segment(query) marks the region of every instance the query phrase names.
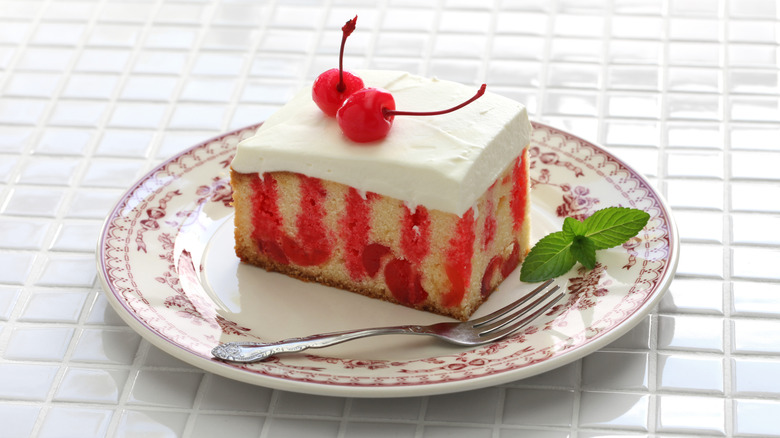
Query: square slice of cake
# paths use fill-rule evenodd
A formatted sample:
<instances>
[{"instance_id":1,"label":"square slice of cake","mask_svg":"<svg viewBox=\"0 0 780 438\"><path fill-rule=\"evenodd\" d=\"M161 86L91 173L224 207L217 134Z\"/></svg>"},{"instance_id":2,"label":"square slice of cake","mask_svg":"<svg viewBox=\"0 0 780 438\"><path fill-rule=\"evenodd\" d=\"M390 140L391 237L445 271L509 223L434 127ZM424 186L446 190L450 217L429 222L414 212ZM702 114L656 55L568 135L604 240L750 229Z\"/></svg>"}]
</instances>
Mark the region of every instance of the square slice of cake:
<instances>
[{"instance_id":1,"label":"square slice of cake","mask_svg":"<svg viewBox=\"0 0 780 438\"><path fill-rule=\"evenodd\" d=\"M317 282L407 306L466 320L509 274L518 266L529 250L530 205L528 167L528 150L531 128L524 105L490 92L453 113L427 117L397 116L387 138L371 143L355 143L343 136L335 119L322 113L312 100L311 89L305 89L269 118L253 137L241 142L230 168L234 193L236 253L242 261L303 280ZM397 71L359 71L366 86L390 90L399 110L426 111L451 107L473 96L475 88L444 80L429 79Z\"/></svg>"}]
</instances>

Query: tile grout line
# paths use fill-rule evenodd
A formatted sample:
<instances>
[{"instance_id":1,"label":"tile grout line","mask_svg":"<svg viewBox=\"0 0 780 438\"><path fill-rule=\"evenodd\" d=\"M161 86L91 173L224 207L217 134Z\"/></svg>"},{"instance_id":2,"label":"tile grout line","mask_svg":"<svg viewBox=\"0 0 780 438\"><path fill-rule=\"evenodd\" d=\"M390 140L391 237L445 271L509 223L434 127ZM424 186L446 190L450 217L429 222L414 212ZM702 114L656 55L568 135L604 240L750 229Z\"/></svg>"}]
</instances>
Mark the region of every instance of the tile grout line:
<instances>
[{"instance_id":1,"label":"tile grout line","mask_svg":"<svg viewBox=\"0 0 780 438\"><path fill-rule=\"evenodd\" d=\"M669 138L666 134L669 122L668 115L669 98L668 91L669 86L671 15L671 0L663 0L661 5L662 23L662 45L660 73L659 81L661 85L660 95L661 111L658 123L660 136L659 140L658 161L656 165L657 185L662 194L666 199L668 187L665 162L667 162L666 151L666 144ZM659 310L658 306L650 315L649 345L647 386L648 400L648 420L647 429L650 434L658 433L661 426L661 396L659 392L660 367L659 354Z\"/></svg>"},{"instance_id":2,"label":"tile grout line","mask_svg":"<svg viewBox=\"0 0 780 438\"><path fill-rule=\"evenodd\" d=\"M354 401L354 398L348 397L343 397L344 401L344 405L341 412L341 416L338 420L339 425L337 433L337 438L343 438L347 436L347 430L349 426L350 422L350 415Z\"/></svg>"},{"instance_id":3,"label":"tile grout line","mask_svg":"<svg viewBox=\"0 0 780 438\"><path fill-rule=\"evenodd\" d=\"M577 438L580 428L580 413L582 408L583 378L583 359L581 358L573 363L574 373L575 377L574 382L572 400L572 407L570 427L571 438Z\"/></svg>"},{"instance_id":4,"label":"tile grout line","mask_svg":"<svg viewBox=\"0 0 780 438\"><path fill-rule=\"evenodd\" d=\"M66 325L73 328L73 335L65 352L62 363L67 365L58 374L55 379L50 390L45 403L50 405L57 402L55 399L57 393L60 389L65 377L67 370L75 366L71 363L72 357L82 338L84 331L88 329L87 321L90 316L90 311L92 306L102 292L99 279L95 279L92 286L89 290L78 319L75 323ZM124 365L115 364L111 367L104 365L100 368L94 368L96 363L90 362L83 362L80 367L91 369L98 369L106 371L128 371L128 379L130 372L128 366ZM84 403L92 405L90 401L83 401L79 402L67 402L70 403Z\"/></svg>"},{"instance_id":5,"label":"tile grout line","mask_svg":"<svg viewBox=\"0 0 780 438\"><path fill-rule=\"evenodd\" d=\"M118 395L118 400L115 406L113 415L107 426L107 432L112 436L117 434L122 423L126 408L133 388L139 376L143 364L148 356L151 344L142 337L137 348L134 359L129 368L127 380ZM110 105L110 112L100 130L102 133L110 124L111 114L115 113L117 103L120 99L122 91L128 80L133 64L137 60L156 15L161 9L162 0L157 0L148 18L142 25L143 31L132 50L126 66L119 79L113 94L109 99ZM99 293L103 293L102 287L98 287ZM92 145L93 150L98 146ZM148 163L149 156L145 159ZM151 155L153 151L147 151Z\"/></svg>"},{"instance_id":6,"label":"tile grout line","mask_svg":"<svg viewBox=\"0 0 780 438\"><path fill-rule=\"evenodd\" d=\"M497 386L498 393L497 395L496 408L493 420L492 429L492 434L493 438L500 438L501 432L501 427L503 423L503 418L506 404L506 400L507 384Z\"/></svg>"},{"instance_id":7,"label":"tile grout line","mask_svg":"<svg viewBox=\"0 0 780 438\"><path fill-rule=\"evenodd\" d=\"M32 268L21 288L21 292L17 299L9 321L15 321L20 315L23 309L29 300L36 280L42 274L47 257L42 249L38 249L32 259ZM56 393L68 367L63 360L54 376L51 385L47 393L31 430L31 436L36 436L42 428L49 412L52 408L51 401ZM33 153L35 146L43 133L38 132L30 138L29 142L21 152L19 161L16 166L16 171L12 173L8 187L8 202L18 184L16 182L20 177L25 164ZM71 186L65 192L65 200L47 221L50 224L40 248L50 247L56 235L58 226L52 224L62 224L62 217L68 202L72 197L73 187ZM48 120L51 116L58 98L62 93L65 86L65 79L67 73L72 72L76 62L75 57L69 64L53 96L46 105L45 109L40 116L40 120ZM40 7L32 26L31 32L25 40L23 47L28 47L37 29L39 29L44 21L44 15L51 5L53 0L46 0ZM86 20L85 32L81 36L76 45L77 50L83 48L86 43L88 34L97 19L97 8L93 15ZM75 343L78 338L78 325L75 325L67 348L65 352L65 358L69 357L75 347ZM11 332L3 330L2 338L0 338L0 345L6 345L10 340ZM7 71L15 70L16 65L12 65ZM7 363L4 359L1 363Z\"/></svg>"},{"instance_id":8,"label":"tile grout line","mask_svg":"<svg viewBox=\"0 0 780 438\"><path fill-rule=\"evenodd\" d=\"M434 15L429 32L428 33L429 39L424 47L423 47L421 56L423 60L420 75L426 77L430 77L432 54L435 47L435 42L438 36L438 32L441 24L443 11L446 7L445 2L447 0L438 0L434 11Z\"/></svg>"},{"instance_id":9,"label":"tile grout line","mask_svg":"<svg viewBox=\"0 0 780 438\"><path fill-rule=\"evenodd\" d=\"M382 16L383 17L387 7L386 0L377 3L377 20L376 25L371 31L366 48L367 52L364 59L363 68L370 69L372 66L375 59L376 46L378 41L382 26L380 21ZM332 3L332 0L328 0Z\"/></svg>"},{"instance_id":10,"label":"tile grout line","mask_svg":"<svg viewBox=\"0 0 780 438\"><path fill-rule=\"evenodd\" d=\"M306 84L307 78L311 75L319 75L319 73L310 72L314 65L318 47L321 40L320 38L314 38L308 50L307 50L301 74L297 78L298 83L295 84L295 89L300 89ZM326 2L322 7L322 20L314 27L314 34L321 37L326 30L325 28L332 5L332 0L325 0ZM265 26L270 26L270 19L269 19ZM274 3L275 10L278 6L277 3ZM273 12L269 12L269 17L273 15ZM345 52L345 57L348 56Z\"/></svg>"},{"instance_id":11,"label":"tile grout line","mask_svg":"<svg viewBox=\"0 0 780 438\"><path fill-rule=\"evenodd\" d=\"M3 211L18 186L18 181L22 174L25 165L33 154L34 146L42 134L35 129L33 134L28 140L26 146L22 148L18 156L18 161L7 176L8 181L0 190L0 211ZM19 47L19 53L6 70L6 74L15 71L23 52L32 45L32 39L44 21L45 12L50 6L54 0L47 0L41 3L36 17L32 19L29 33ZM57 96L61 95L64 84L64 80L54 92L53 96L49 99L40 115L38 124L42 124L41 120L47 120L53 111L55 101ZM34 268L26 280L24 290L28 289L27 284L31 278L36 278L40 271ZM51 226L43 243L49 242L53 237L55 227ZM33 268L40 266L40 248L33 260ZM0 75L0 91L5 88L4 78L10 78L11 74ZM68 64L66 72L72 71L75 59ZM76 47L83 47L86 36L82 36L81 40ZM30 126L24 124L10 126ZM54 212L55 221L58 213ZM94 20L93 16L90 21Z\"/></svg>"},{"instance_id":12,"label":"tile grout line","mask_svg":"<svg viewBox=\"0 0 780 438\"><path fill-rule=\"evenodd\" d=\"M10 61L2 71L4 74L0 75L0 96L4 96L4 91L8 82L10 82L11 72L14 72L16 67L23 53L29 45L29 41L42 20L43 11L48 7L45 3L39 10L33 19L29 20L31 24L28 34L24 39L23 43L18 45L19 50L15 53ZM32 141L28 139L28 144L21 149L18 155L19 160L11 169L9 173L6 175L7 183L0 183L0 212L4 211L7 202L10 202L14 182L18 177L23 166L24 159L29 153L29 149L31 149ZM27 20L22 21L27 23Z\"/></svg>"},{"instance_id":13,"label":"tile grout line","mask_svg":"<svg viewBox=\"0 0 780 438\"><path fill-rule=\"evenodd\" d=\"M723 208L723 240L724 244L723 269L723 274L721 289L723 296L723 358L721 359L724 403L724 431L727 436L732 436L735 432L737 422L735 406L733 399L733 363L731 355L733 349L733 322L731 309L732 297L731 276L733 252L731 250L731 200L729 188L732 175L730 169L731 143L730 139L731 123L729 100L730 81L729 72L730 61L729 52L729 0L724 0L721 5L719 33L722 39L722 82L721 86L723 127L723 173L724 177L723 184L724 189Z\"/></svg>"},{"instance_id":14,"label":"tile grout line","mask_svg":"<svg viewBox=\"0 0 780 438\"><path fill-rule=\"evenodd\" d=\"M194 41L187 51L187 59L181 69L180 73L176 76L177 80L176 85L172 91L170 97L164 102L165 106L164 112L153 129L156 142L150 149L145 159L144 170L150 171L156 167L161 160L158 158L159 152L165 133L169 132L168 127L179 103L184 89L188 81L192 76L192 71L197 61L197 55L201 53L206 35L211 26L211 22L201 17L201 21L197 27L197 35ZM138 45L139 48L136 52L135 60L137 60L137 53L143 50L144 39L140 39ZM215 3L210 3L210 18L213 18L214 13ZM160 12L162 0L158 0L156 12ZM155 14L152 15L146 28L151 27ZM123 76L127 76L130 66ZM139 102L132 100L131 105ZM150 129L148 126L140 129Z\"/></svg>"},{"instance_id":15,"label":"tile grout line","mask_svg":"<svg viewBox=\"0 0 780 438\"><path fill-rule=\"evenodd\" d=\"M558 0L553 0L546 10L548 19L544 35L544 45L542 51L542 59L539 66L539 85L536 91L536 105L534 117L538 122L546 123L543 108L548 88L546 79L548 76L550 64L553 62L552 57L552 42L554 38L554 30L556 15L556 11L558 7Z\"/></svg>"},{"instance_id":16,"label":"tile grout line","mask_svg":"<svg viewBox=\"0 0 780 438\"><path fill-rule=\"evenodd\" d=\"M252 62L255 58L260 50L261 43L267 32L272 17L276 8L276 2L271 2L268 7L268 13L263 19L262 23L258 23L258 34L256 39L246 53L249 55L246 64L238 76L232 98L227 106L227 112L223 121L221 131L226 132L230 131L233 125L232 121L242 103L241 98L241 93L246 87L250 80L252 68Z\"/></svg>"},{"instance_id":17,"label":"tile grout line","mask_svg":"<svg viewBox=\"0 0 780 438\"><path fill-rule=\"evenodd\" d=\"M607 79L609 76L610 66L610 39L605 36L612 34L612 21L615 14L614 10L615 8L614 2L610 0L608 4L609 11L605 14L602 32L602 46L601 44L602 56L601 64L599 67L599 72L601 79L598 85L597 104L597 125L596 141L601 145L606 145L607 120L610 119L609 115L608 94Z\"/></svg>"},{"instance_id":18,"label":"tile grout line","mask_svg":"<svg viewBox=\"0 0 780 438\"><path fill-rule=\"evenodd\" d=\"M128 377L124 386L118 395L118 400L114 407L114 411L111 419L107 427L108 436L113 436L117 435L127 408L132 390L139 376L144 363L148 356L151 346L149 342L143 339L140 342L133 361L128 370Z\"/></svg>"},{"instance_id":19,"label":"tile grout line","mask_svg":"<svg viewBox=\"0 0 780 438\"><path fill-rule=\"evenodd\" d=\"M60 225L67 219L66 210L74 198L76 193L80 187L81 181L86 174L89 167L88 163L93 154L99 140L97 134L88 143L85 151L78 157L79 163L73 174L73 181L66 190L61 205L50 222L59 226L52 226L45 241L45 247L51 246L52 242L56 237ZM92 16L87 19L84 33L75 48L76 53L83 53L88 44L89 36L94 30L99 19L100 12L105 5L101 1L96 7ZM52 104L50 109L43 115L46 119L50 118L54 110L54 105L62 95L68 83L63 80L51 100ZM104 130L110 115L106 113L101 116L102 121L98 121L96 126L91 126L92 130L98 133ZM75 71L78 61L78 57L73 57L62 78L68 77ZM33 155L32 151L42 135L40 132L30 144L30 150L29 155ZM116 96L105 100L107 109L110 110ZM113 94L117 96L121 89L121 80ZM68 254L74 251L52 251L48 253L61 253ZM120 77L128 74L129 66ZM93 281L93 287L98 281L96 277ZM84 125L75 127L85 129ZM78 254L86 254L81 252L74 252Z\"/></svg>"},{"instance_id":20,"label":"tile grout line","mask_svg":"<svg viewBox=\"0 0 780 438\"><path fill-rule=\"evenodd\" d=\"M280 394L282 390L277 389L273 389L270 397L266 419L263 423L259 436L259 438L267 438L271 437L270 433L272 420L273 420L276 409L279 402Z\"/></svg>"},{"instance_id":21,"label":"tile grout line","mask_svg":"<svg viewBox=\"0 0 780 438\"><path fill-rule=\"evenodd\" d=\"M425 430L425 418L427 414L428 407L430 399L430 396L421 397L421 401L416 422L415 434L415 438L423 438Z\"/></svg>"},{"instance_id":22,"label":"tile grout line","mask_svg":"<svg viewBox=\"0 0 780 438\"><path fill-rule=\"evenodd\" d=\"M494 43L495 37L498 32L498 16L500 12L500 0L492 0L492 5L485 43L482 51L480 63L477 76L477 83L486 83L490 86L488 82L489 66L492 50Z\"/></svg>"},{"instance_id":23,"label":"tile grout line","mask_svg":"<svg viewBox=\"0 0 780 438\"><path fill-rule=\"evenodd\" d=\"M200 415L202 415L201 405L213 379L213 374L206 371L200 371L201 378L193 400L192 401L192 405L187 410L187 419L184 426L183 433L184 436L191 436L196 429L197 420Z\"/></svg>"}]
</instances>

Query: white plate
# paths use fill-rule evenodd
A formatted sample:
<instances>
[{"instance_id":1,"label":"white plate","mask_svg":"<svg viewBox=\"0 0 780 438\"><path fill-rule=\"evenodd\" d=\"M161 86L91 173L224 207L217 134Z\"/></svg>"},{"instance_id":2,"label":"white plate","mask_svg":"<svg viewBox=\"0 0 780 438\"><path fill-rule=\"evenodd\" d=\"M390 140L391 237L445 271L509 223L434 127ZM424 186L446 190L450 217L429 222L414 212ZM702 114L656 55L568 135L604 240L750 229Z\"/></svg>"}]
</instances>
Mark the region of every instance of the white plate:
<instances>
[{"instance_id":1,"label":"white plate","mask_svg":"<svg viewBox=\"0 0 780 438\"><path fill-rule=\"evenodd\" d=\"M473 349L455 347L427 338L395 335L359 340L305 354L284 355L250 365L236 365L212 359L209 351L220 342L259 340L269 341L315 333L382 325L425 324L448 319L312 283L307 283L239 263L234 253L229 165L238 141L255 133L254 125L197 145L168 160L136 183L122 198L106 220L98 247L98 265L103 287L113 307L132 328L157 347L194 366L233 379L284 390L335 396L380 397L426 395L468 390L517 380L559 367L604 346L628 331L652 310L670 284L678 259L678 237L669 208L644 178L602 148L551 127L536 123L530 151L534 240L559 229L565 216L585 217L599 208L618 205L643 209L652 216L645 230L628 244L598 253L599 264L591 272L577 266L559 280L569 289L568 301L509 339ZM534 286L520 282L517 269L477 312L476 316L493 311Z\"/></svg>"}]
</instances>

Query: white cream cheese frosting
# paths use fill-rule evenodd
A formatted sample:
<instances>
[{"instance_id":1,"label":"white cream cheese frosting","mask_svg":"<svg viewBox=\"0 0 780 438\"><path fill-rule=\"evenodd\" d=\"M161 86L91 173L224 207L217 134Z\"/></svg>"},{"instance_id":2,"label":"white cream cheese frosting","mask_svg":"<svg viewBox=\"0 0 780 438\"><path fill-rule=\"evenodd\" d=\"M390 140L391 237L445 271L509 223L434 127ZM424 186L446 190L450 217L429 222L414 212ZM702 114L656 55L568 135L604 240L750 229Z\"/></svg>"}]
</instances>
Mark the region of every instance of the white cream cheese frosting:
<instances>
[{"instance_id":1,"label":"white cream cheese frosting","mask_svg":"<svg viewBox=\"0 0 780 438\"><path fill-rule=\"evenodd\" d=\"M345 184L359 190L396 198L411 204L461 215L467 211L529 142L531 131L526 109L522 104L489 91L472 103L452 113L434 116L396 116L387 138L371 143L355 143L343 136L335 118L326 116L311 99L311 88L306 88L265 121L254 136L241 142L231 166L238 173L258 173L288 171ZM396 71L367 70L354 72L363 79L365 86L382 88L392 92L398 111L436 111L452 107L472 97L479 88L443 80L431 79Z\"/></svg>"}]
</instances>

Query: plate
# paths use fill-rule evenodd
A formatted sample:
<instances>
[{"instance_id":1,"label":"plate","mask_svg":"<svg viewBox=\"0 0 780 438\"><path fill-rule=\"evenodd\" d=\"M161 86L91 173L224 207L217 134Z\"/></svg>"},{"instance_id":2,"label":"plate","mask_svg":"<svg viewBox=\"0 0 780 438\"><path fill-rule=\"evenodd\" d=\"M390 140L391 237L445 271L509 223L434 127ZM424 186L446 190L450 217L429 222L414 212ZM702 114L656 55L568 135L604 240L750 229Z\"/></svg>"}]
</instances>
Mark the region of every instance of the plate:
<instances>
[{"instance_id":1,"label":"plate","mask_svg":"<svg viewBox=\"0 0 780 438\"><path fill-rule=\"evenodd\" d=\"M269 341L331 331L386 325L434 323L446 318L312 283L307 283L241 263L234 254L229 166L239 141L252 135L259 125L243 128L197 145L164 162L129 189L106 219L98 245L97 261L103 287L112 306L132 328L157 347L194 366L225 377L277 389L314 394L359 397L392 397L430 395L475 389L518 380L562 366L604 346L627 332L649 313L668 288L677 265L679 247L678 236L670 210L646 179L603 148L550 126L535 123L530 150L533 240L560 229L564 217L584 218L603 206L624 206L642 209L652 216L642 233L620 247L600 251L597 267L589 271L578 265L557 281L568 291L566 301L510 338L476 348L454 347L431 338L394 335L359 340L311 352L279 356L247 366L214 360L209 351L221 341ZM492 312L535 286L521 283L517 269L478 311L476 316Z\"/></svg>"}]
</instances>

